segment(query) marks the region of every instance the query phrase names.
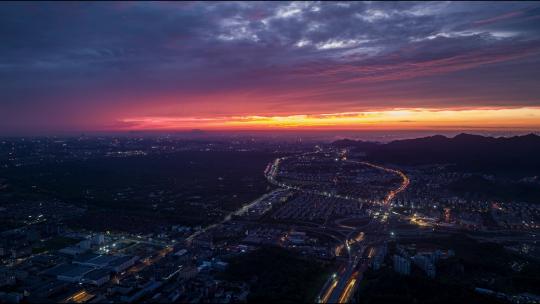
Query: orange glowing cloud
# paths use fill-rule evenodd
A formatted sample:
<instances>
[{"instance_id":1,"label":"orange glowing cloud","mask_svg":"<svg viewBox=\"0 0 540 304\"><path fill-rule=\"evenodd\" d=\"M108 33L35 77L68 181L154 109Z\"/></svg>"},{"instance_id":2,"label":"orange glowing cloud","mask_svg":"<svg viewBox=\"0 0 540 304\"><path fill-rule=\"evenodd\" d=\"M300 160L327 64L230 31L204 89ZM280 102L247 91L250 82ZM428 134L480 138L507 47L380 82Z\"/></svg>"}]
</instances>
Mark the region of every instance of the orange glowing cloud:
<instances>
[{"instance_id":1,"label":"orange glowing cloud","mask_svg":"<svg viewBox=\"0 0 540 304\"><path fill-rule=\"evenodd\" d=\"M321 114L267 115L223 116L209 117L182 117L146 116L121 119L120 123L124 129L133 130L182 130L196 128L210 129L237 130L244 129L248 130L263 129L398 129L428 129L445 128L450 129L475 128L540 129L540 107L527 107L524 108L433 109L419 108L356 112L349 112Z\"/></svg>"}]
</instances>

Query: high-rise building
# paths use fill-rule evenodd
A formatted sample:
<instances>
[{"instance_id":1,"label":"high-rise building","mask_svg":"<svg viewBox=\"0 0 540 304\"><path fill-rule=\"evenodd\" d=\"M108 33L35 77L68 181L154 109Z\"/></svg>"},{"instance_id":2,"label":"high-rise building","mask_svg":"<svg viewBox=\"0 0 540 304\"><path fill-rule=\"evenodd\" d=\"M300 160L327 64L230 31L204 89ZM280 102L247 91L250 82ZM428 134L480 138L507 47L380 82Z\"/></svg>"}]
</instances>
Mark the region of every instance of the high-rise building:
<instances>
[{"instance_id":1,"label":"high-rise building","mask_svg":"<svg viewBox=\"0 0 540 304\"><path fill-rule=\"evenodd\" d=\"M421 268L426 274L429 278L434 278L436 274L436 270L435 265L430 261L432 260L428 257L423 255L417 254L412 258L415 264Z\"/></svg>"},{"instance_id":2,"label":"high-rise building","mask_svg":"<svg viewBox=\"0 0 540 304\"><path fill-rule=\"evenodd\" d=\"M393 257L393 261L394 271L400 274L405 275L409 275L410 273L410 260L407 258L402 257L398 255L394 255Z\"/></svg>"}]
</instances>

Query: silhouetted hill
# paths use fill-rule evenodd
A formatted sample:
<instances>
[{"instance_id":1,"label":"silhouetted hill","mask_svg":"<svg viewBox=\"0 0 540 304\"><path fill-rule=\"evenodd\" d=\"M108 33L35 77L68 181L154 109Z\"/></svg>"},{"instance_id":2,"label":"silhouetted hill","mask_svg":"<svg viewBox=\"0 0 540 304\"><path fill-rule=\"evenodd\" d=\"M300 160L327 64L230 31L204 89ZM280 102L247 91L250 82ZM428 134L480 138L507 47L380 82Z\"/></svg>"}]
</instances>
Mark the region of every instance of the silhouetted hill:
<instances>
[{"instance_id":1,"label":"silhouetted hill","mask_svg":"<svg viewBox=\"0 0 540 304\"><path fill-rule=\"evenodd\" d=\"M360 149L367 154L367 158L378 161L402 164L412 164L417 165L439 163L451 163L462 169L495 172L504 172L510 174L540 174L540 136L532 134L510 137L498 137L498 138L467 134L462 133L452 138L439 135L414 139L399 140L384 144L366 145L360 141L358 145L349 142L349 146L354 150ZM348 143L341 141L340 145Z\"/></svg>"},{"instance_id":2,"label":"silhouetted hill","mask_svg":"<svg viewBox=\"0 0 540 304\"><path fill-rule=\"evenodd\" d=\"M517 182L510 182L506 181L502 182L495 180L489 180L479 175L474 175L454 181L449 184L449 189L465 197L472 195L477 199L485 199L490 200L494 199L498 200L511 201L513 200L538 203L540 196L540 187L536 184Z\"/></svg>"}]
</instances>

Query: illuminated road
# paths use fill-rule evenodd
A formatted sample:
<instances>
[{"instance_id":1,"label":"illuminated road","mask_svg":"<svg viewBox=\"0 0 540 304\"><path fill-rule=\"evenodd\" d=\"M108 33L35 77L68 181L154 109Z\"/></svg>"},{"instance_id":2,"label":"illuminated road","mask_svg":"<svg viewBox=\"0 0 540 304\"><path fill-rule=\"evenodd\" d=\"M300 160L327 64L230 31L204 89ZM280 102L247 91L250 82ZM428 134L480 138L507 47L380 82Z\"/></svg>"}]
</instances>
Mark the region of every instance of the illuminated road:
<instances>
[{"instance_id":1,"label":"illuminated road","mask_svg":"<svg viewBox=\"0 0 540 304\"><path fill-rule=\"evenodd\" d=\"M333 295L329 298L329 301L325 301L321 298L321 303L345 303L349 302L357 287L357 283L361 280L363 273L367 268L367 261L363 264L361 266L359 270L354 271L357 265L357 259L362 255L364 250L361 249L355 252L354 259L352 259L350 254L348 270L344 275L338 276L337 280L341 282L337 284L342 288L335 288L331 291ZM399 175L402 179L402 182L398 188L389 191L388 195L385 198L382 205L387 211L390 209L390 204L397 194L405 190L409 186L410 182L409 178L401 171L384 167L367 162L362 162L350 161L353 162L363 164L368 166ZM380 225L377 221L372 220L367 226ZM369 258L373 257L371 247L370 251Z\"/></svg>"},{"instance_id":2,"label":"illuminated road","mask_svg":"<svg viewBox=\"0 0 540 304\"><path fill-rule=\"evenodd\" d=\"M282 191L282 189L276 189L272 191L261 196L250 203L243 206L239 209L226 215L220 222L207 226L197 231L186 238L186 242L189 244L196 237L212 229L217 227L230 220L233 216L237 216L241 215L245 213L252 207L270 196Z\"/></svg>"},{"instance_id":3,"label":"illuminated road","mask_svg":"<svg viewBox=\"0 0 540 304\"><path fill-rule=\"evenodd\" d=\"M337 240L344 243L340 246L347 249L348 259L344 271L332 275L326 283L316 300L321 303L344 303L349 302L357 287L367 266L368 261L361 259L362 256L367 246L361 245L364 241L364 236L358 237L350 237L359 233L358 227L350 227L353 228L344 240ZM335 194L323 191L302 189L301 187L287 184L276 180L276 176L278 172L280 164L283 160L289 159L291 157L282 157L275 160L266 167L265 174L269 182L282 188L273 191L262 196L251 203L242 207L238 210L229 214L220 222L206 227L196 232L187 238L188 243L192 241L197 236L230 220L233 215L241 215L248 211L251 207L278 191L284 189L292 189L307 193L329 197L363 202L363 199ZM405 190L408 186L410 182L408 177L401 171L366 162L343 160L354 163L357 163L398 175L402 178L402 182L398 188L389 191L382 202L381 207L388 211L390 208L390 204L397 194ZM384 228L379 221L372 218L369 224L361 228L375 232ZM299 155L304 156L320 153L320 152L310 152ZM323 231L328 227L320 227Z\"/></svg>"},{"instance_id":4,"label":"illuminated road","mask_svg":"<svg viewBox=\"0 0 540 304\"><path fill-rule=\"evenodd\" d=\"M360 198L354 198L347 196L337 194L333 194L328 192L315 190L309 190L301 188L301 187L283 183L276 180L276 176L280 163L284 160L292 158L292 157L287 157L277 158L272 164L268 166L265 172L267 179L270 183L283 188L296 190L301 191L305 193L318 195L327 197L332 198L336 198L348 200L352 200L362 202L364 201ZM319 151L317 152L309 152L298 155L293 157L306 156L312 154L317 154L321 152ZM387 170L392 170L391 168Z\"/></svg>"},{"instance_id":5,"label":"illuminated road","mask_svg":"<svg viewBox=\"0 0 540 304\"><path fill-rule=\"evenodd\" d=\"M349 298L353 288L355 287L356 279L358 272L355 270L358 260L357 256L351 261L349 262L345 271L341 273L336 275L336 287L329 291L330 295L327 300L323 299L320 300L321 303L345 303Z\"/></svg>"},{"instance_id":6,"label":"illuminated road","mask_svg":"<svg viewBox=\"0 0 540 304\"><path fill-rule=\"evenodd\" d=\"M383 167L379 165L374 164L367 162L350 161L350 162L362 164L378 169L391 173L397 174L398 175L402 178L402 182L398 188L390 191L383 202L383 204L389 206L390 203L395 196L406 189L409 185L410 183L410 179L401 171L394 169Z\"/></svg>"},{"instance_id":7,"label":"illuminated road","mask_svg":"<svg viewBox=\"0 0 540 304\"><path fill-rule=\"evenodd\" d=\"M362 246L361 249L355 249L355 246L363 241L363 236L357 240L353 240L349 236L359 231L355 228L344 241L349 253L349 261L344 272L337 274L333 274L329 282L324 286L317 299L318 303L346 303L350 301L357 287L357 283L361 280L363 273L367 268L368 262L366 261L358 267L359 258L363 253L366 247ZM383 201L381 206L387 211L389 211L391 202L397 195L408 187L410 183L410 179L401 171L367 162L363 162L347 160L349 162L362 164L368 166L391 173L399 175L402 179L402 182L398 188L390 190ZM273 181L283 187L275 179L279 163L283 159L277 159L274 163L269 171L269 180ZM310 193L319 194L330 197L336 197L350 199L352 198L334 195L319 191L305 191ZM369 224L362 228L365 229L374 225L381 225L378 222L372 219ZM283 186L303 191L302 189L288 185ZM353 198L353 200L362 200ZM369 258L373 255L370 253Z\"/></svg>"},{"instance_id":8,"label":"illuminated road","mask_svg":"<svg viewBox=\"0 0 540 304\"><path fill-rule=\"evenodd\" d=\"M306 193L315 194L328 197L359 201L364 201L360 198L352 198L348 196L333 194L327 192L314 190L307 190L300 187L279 182L275 179L280 163L284 160L291 158L292 157L281 157L283 158L278 158L269 166L265 172L270 183L284 188L298 190ZM389 205L390 203L397 194L403 191L409 186L410 182L409 178L400 170L385 167L365 161L344 160L347 162L360 164L364 165L387 172L399 175L402 179L402 182L399 187L390 191L389 192L383 201L383 205ZM312 154L316 154L321 152L310 152L299 155L302 156L306 156Z\"/></svg>"}]
</instances>

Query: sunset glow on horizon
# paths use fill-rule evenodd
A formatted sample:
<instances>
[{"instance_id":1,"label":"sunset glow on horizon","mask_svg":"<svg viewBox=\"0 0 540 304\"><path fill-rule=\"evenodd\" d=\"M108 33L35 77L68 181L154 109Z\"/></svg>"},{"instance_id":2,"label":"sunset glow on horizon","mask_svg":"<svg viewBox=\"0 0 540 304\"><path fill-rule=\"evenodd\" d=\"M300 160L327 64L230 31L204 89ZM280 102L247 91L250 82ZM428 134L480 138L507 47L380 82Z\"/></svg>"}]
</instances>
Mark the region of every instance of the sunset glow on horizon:
<instances>
[{"instance_id":1,"label":"sunset glow on horizon","mask_svg":"<svg viewBox=\"0 0 540 304\"><path fill-rule=\"evenodd\" d=\"M0 36L4 42L0 48L0 134L53 134L65 132L156 130L321 130L330 129L372 130L509 129L536 133L540 128L540 4L533 2L482 3L478 2L75 2L69 4L48 2L15 2L0 6Z\"/></svg>"},{"instance_id":2,"label":"sunset glow on horizon","mask_svg":"<svg viewBox=\"0 0 540 304\"><path fill-rule=\"evenodd\" d=\"M365 130L404 129L408 130L431 129L486 129L495 128L540 130L540 107L536 108L502 109L463 109L459 110L445 109L398 109L383 111L352 112L323 114L308 114L277 116L262 116L258 115L219 117L137 117L124 119L120 122L130 126L125 130L185 130L194 129L247 130L284 129L361 129Z\"/></svg>"}]
</instances>

